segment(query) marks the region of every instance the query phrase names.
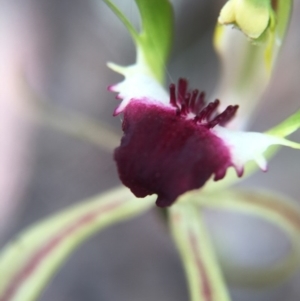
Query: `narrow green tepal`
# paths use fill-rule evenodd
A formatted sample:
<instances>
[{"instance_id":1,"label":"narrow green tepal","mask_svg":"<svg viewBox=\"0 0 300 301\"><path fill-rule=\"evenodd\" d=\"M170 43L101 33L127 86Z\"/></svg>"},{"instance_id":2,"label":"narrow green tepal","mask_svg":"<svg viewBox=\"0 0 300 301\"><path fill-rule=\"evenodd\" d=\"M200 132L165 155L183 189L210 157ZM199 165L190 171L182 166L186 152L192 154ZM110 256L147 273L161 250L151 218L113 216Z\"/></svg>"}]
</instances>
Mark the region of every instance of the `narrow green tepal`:
<instances>
[{"instance_id":1,"label":"narrow green tepal","mask_svg":"<svg viewBox=\"0 0 300 301\"><path fill-rule=\"evenodd\" d=\"M2 250L0 250L0 301L36 301L45 287L51 280L55 273L72 254L75 250L94 234L109 226L136 216L144 212L154 204L154 197L149 197L141 203L140 199L135 198L128 189L121 187L99 195L89 199L83 200L79 203L39 222L22 232Z\"/></svg>"},{"instance_id":2,"label":"narrow green tepal","mask_svg":"<svg viewBox=\"0 0 300 301\"><path fill-rule=\"evenodd\" d=\"M150 70L152 74L159 82L163 82L164 78L165 68L170 51L173 38L173 11L169 0L135 0L140 13L142 25L141 28L141 32L137 32L132 25L119 9L109 0L104 0L128 29L137 47L137 62L142 61Z\"/></svg>"},{"instance_id":3,"label":"narrow green tepal","mask_svg":"<svg viewBox=\"0 0 300 301\"><path fill-rule=\"evenodd\" d=\"M275 135L280 137L284 137L288 136L293 133L300 128L300 110L297 111L282 122L267 132L268 134Z\"/></svg>"},{"instance_id":4,"label":"narrow green tepal","mask_svg":"<svg viewBox=\"0 0 300 301\"><path fill-rule=\"evenodd\" d=\"M266 34L266 43L267 45L265 55L265 59L267 67L271 72L279 50L282 44L285 37L288 26L289 26L293 4L293 0L271 0L272 8L272 12L271 17L268 28Z\"/></svg>"},{"instance_id":5,"label":"narrow green tepal","mask_svg":"<svg viewBox=\"0 0 300 301\"><path fill-rule=\"evenodd\" d=\"M186 275L190 297L189 301L230 301L231 299L225 283L223 275L218 263L214 248L210 240L203 217L202 213L197 206L191 202L187 203L180 201L170 207L168 214L169 222L173 238L180 255Z\"/></svg>"},{"instance_id":6,"label":"narrow green tepal","mask_svg":"<svg viewBox=\"0 0 300 301\"><path fill-rule=\"evenodd\" d=\"M274 11L276 16L276 20L277 24L276 24L278 36L281 38L283 38L285 34L290 21L291 14L293 5L293 0L273 0L272 3L272 7Z\"/></svg>"},{"instance_id":7,"label":"narrow green tepal","mask_svg":"<svg viewBox=\"0 0 300 301\"><path fill-rule=\"evenodd\" d=\"M255 217L271 224L282 231L290 241L289 248L283 257L279 258L270 265L254 266L245 268L244 264L239 264L233 254L229 252L221 253L219 259L227 280L233 285L241 287L266 289L268 287L273 287L288 279L299 269L300 259L300 243L299 239L300 231L300 208L296 200L293 200L274 191L260 190L231 189L205 194L194 191L185 202L194 201L199 205L210 210L218 210L243 214L245 217L250 216Z\"/></svg>"}]
</instances>

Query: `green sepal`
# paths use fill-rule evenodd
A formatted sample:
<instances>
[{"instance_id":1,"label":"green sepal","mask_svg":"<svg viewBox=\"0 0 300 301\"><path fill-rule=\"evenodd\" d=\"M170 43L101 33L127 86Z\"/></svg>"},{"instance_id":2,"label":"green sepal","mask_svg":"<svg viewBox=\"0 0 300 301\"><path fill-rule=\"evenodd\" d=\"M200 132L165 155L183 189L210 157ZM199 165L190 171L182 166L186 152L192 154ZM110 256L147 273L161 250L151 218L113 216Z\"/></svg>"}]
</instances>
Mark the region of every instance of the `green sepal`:
<instances>
[{"instance_id":1,"label":"green sepal","mask_svg":"<svg viewBox=\"0 0 300 301\"><path fill-rule=\"evenodd\" d=\"M290 240L291 246L286 256L273 263L271 266L261 267L245 268L245 266L239 266L234 259L228 255L222 258L222 250L220 250L220 262L224 270L227 280L233 284L246 287L259 288L273 286L289 278L296 271L300 264L300 244L299 240L300 230L300 208L297 202L288 198L273 192L259 190L255 191L236 189L230 189L207 193L196 191L191 192L185 195L181 200L182 206L190 204L196 206L206 209L214 209L228 211L242 214L259 218L271 223L285 233Z\"/></svg>"},{"instance_id":2,"label":"green sepal","mask_svg":"<svg viewBox=\"0 0 300 301\"><path fill-rule=\"evenodd\" d=\"M198 207L191 203L185 203L177 202L168 209L168 216L173 238L179 252L186 275L190 296L190 301L204 301L208 300L213 301L230 301L230 296L223 278L222 272L218 263L213 246L210 240L209 235L204 222L203 216Z\"/></svg>"},{"instance_id":3,"label":"green sepal","mask_svg":"<svg viewBox=\"0 0 300 301\"><path fill-rule=\"evenodd\" d=\"M293 133L300 128L300 110L297 111L297 112L293 114L285 120L278 125L271 129L267 131L267 133L273 135L281 137L285 137Z\"/></svg>"},{"instance_id":4,"label":"green sepal","mask_svg":"<svg viewBox=\"0 0 300 301\"><path fill-rule=\"evenodd\" d=\"M126 187L117 188L94 197L90 199L83 200L82 202L41 221L20 233L15 239L8 243L6 247L0 252L0 300L11 301L32 301L37 300L40 294L55 273L72 253L91 236L104 228L116 223L133 217L145 211L154 204L154 197L148 197L142 200L135 198Z\"/></svg>"}]
</instances>

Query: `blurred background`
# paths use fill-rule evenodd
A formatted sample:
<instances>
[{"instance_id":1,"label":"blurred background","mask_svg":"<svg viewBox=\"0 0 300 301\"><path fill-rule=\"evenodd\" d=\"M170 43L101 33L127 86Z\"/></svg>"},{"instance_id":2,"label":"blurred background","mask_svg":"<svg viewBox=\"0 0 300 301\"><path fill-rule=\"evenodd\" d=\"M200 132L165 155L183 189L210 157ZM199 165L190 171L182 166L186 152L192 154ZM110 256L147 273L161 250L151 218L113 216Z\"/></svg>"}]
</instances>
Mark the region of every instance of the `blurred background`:
<instances>
[{"instance_id":1,"label":"blurred background","mask_svg":"<svg viewBox=\"0 0 300 301\"><path fill-rule=\"evenodd\" d=\"M106 62L111 61L124 65L134 63L135 51L130 38L123 26L101 0L2 0L0 6L0 230L0 243L1 247L25 227L74 203L120 184L111 152L101 149L93 144L65 134L32 117L36 114L33 101L20 87L24 75L42 102L56 105L103 122L117 135L121 136L121 117L112 118L112 113L118 102L113 94L106 91L108 85L118 82L122 78L106 68ZM155 209L128 222L116 225L96 235L76 251L58 273L42 295L41 301L83 300L88 301L187 300L187 291L182 268L178 256L168 232ZM183 0L172 0L175 11L175 42L168 67L168 82L176 81L178 77L187 77L193 87L205 90L209 97L218 83L220 66L212 47L212 35L217 16L225 1ZM220 211L208 211L207 221L220 255L224 253L236 258L237 263L245 267L271 264L286 253L290 243L282 232L263 221L241 215L225 213ZM282 120L300 107L300 37L299 33L300 3L295 1L291 25L277 64L273 78L251 123L251 130L265 130ZM284 148L270 163L268 173L259 172L239 185L243 186L264 188L290 196L299 202L299 152ZM264 288L240 287L230 284L233 301L247 300L300 300L300 276L298 272L280 285ZM134 24L139 25L138 13L133 0L114 0ZM300 135L295 134L293 138L300 142Z\"/></svg>"}]
</instances>

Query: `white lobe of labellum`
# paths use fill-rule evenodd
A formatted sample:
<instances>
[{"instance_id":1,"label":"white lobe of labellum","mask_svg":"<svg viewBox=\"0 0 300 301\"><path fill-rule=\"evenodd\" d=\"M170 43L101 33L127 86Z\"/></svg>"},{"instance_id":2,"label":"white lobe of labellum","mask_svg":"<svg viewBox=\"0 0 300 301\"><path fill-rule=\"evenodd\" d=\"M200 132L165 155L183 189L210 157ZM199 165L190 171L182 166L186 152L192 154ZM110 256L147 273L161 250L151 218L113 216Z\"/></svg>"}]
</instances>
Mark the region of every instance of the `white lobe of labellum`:
<instances>
[{"instance_id":1,"label":"white lobe of labellum","mask_svg":"<svg viewBox=\"0 0 300 301\"><path fill-rule=\"evenodd\" d=\"M113 63L108 63L108 67L114 71L123 75L125 78L121 83L116 84L109 87L109 90L113 92L117 92L118 94L117 98L122 99L121 104L117 108L114 113L114 115L118 115L119 113L123 112L126 107L129 103L135 99L144 100L150 104L154 104L161 105L169 107L169 95L163 87L154 77L149 70L149 69L142 59L139 59L137 63L133 65L126 67L119 66Z\"/></svg>"},{"instance_id":2,"label":"white lobe of labellum","mask_svg":"<svg viewBox=\"0 0 300 301\"><path fill-rule=\"evenodd\" d=\"M265 158L263 154L267 150L269 146L274 145L288 145L288 141L282 138L266 134L254 132L248 132L236 131L225 128L220 126L215 126L212 130L214 134L223 140L224 144L228 147L231 154L232 163L236 170L238 175L241 176L243 172L244 165L249 161L254 160L263 171L267 171L267 163Z\"/></svg>"},{"instance_id":3,"label":"white lobe of labellum","mask_svg":"<svg viewBox=\"0 0 300 301\"><path fill-rule=\"evenodd\" d=\"M110 86L109 89L110 91L118 93L118 98L123 100L118 107L115 112L116 115L124 111L125 107L128 105L131 100L138 99L144 99L153 104L157 104L169 106L169 95L159 83L151 76L142 71L138 65L135 65L124 68L111 63L109 63L108 66L115 71L125 76L125 79L121 82L115 85Z\"/></svg>"}]
</instances>

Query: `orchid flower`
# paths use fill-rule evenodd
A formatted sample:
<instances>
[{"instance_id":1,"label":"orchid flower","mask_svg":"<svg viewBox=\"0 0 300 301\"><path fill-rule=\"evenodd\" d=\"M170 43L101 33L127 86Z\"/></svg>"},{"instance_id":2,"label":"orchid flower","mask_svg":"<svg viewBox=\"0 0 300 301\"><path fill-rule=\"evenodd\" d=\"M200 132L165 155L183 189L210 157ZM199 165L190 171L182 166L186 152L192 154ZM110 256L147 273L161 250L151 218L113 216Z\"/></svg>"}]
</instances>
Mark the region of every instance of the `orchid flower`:
<instances>
[{"instance_id":1,"label":"orchid flower","mask_svg":"<svg viewBox=\"0 0 300 301\"><path fill-rule=\"evenodd\" d=\"M294 113L278 125L264 133L246 131L252 113L268 83L289 22L292 0L229 0L221 11L215 31L214 42L215 48L222 60L222 76L215 93L216 100L206 101L204 92L189 87L188 82L184 77L166 87L164 83L165 66L171 46L173 23L172 6L168 0L135 0L141 16L142 29L139 33L110 0L104 0L125 25L132 37L136 47L136 61L133 65L125 67L109 63L110 68L124 76L124 80L109 87L109 91L116 92L120 102L114 112L114 116L123 115L122 128L124 133L120 146L115 149L114 156L121 181L131 190L135 198L126 187L118 187L82 202L42 221L25 230L0 252L0 274L5 275L0 282L0 301L35 301L51 277L73 251L93 234L108 226L141 214L156 204L160 207L171 206L166 211L171 232L184 266L191 301L229 301L230 297L224 279L227 271L222 270L209 237L203 217L203 208L218 208L260 217L281 228L291 240L291 248L286 258L270 268L247 271L243 271L233 263L229 279L249 286L260 285L273 285L286 278L300 266L300 208L288 199L268 192L244 191L228 188L242 175L249 174L260 167L263 171L267 170L267 160L280 145L300 149L300 144L285 138L300 128L300 110ZM91 127L97 132L90 139L99 146L97 135L108 138L100 128ZM269 151L269 146L278 146ZM248 162L256 162L249 167Z\"/></svg>"},{"instance_id":2,"label":"orchid flower","mask_svg":"<svg viewBox=\"0 0 300 301\"><path fill-rule=\"evenodd\" d=\"M136 63L132 66L124 67L109 63L108 67L121 74L126 78L120 83L110 86L108 90L119 93L117 98L121 100L113 115L125 114L122 127L124 134L120 145L115 151L114 156L118 169L121 181L138 197L144 197L148 195L157 194L156 204L160 207L170 206L181 195L190 190L201 188L212 176L216 182L224 178L229 167L233 167L240 178L243 174L246 162L254 160L263 171L267 171L267 165L264 153L271 145L284 145L300 149L300 144L289 141L279 135L244 131L238 128L232 130L226 125L239 114L239 107L244 105L240 100L238 104L232 103L222 110L219 109L221 100L217 99L207 103L204 98L204 93L196 89L189 88L187 80L180 78L177 84L171 84L168 90L162 85L154 67L164 60L157 52L156 61L150 61L147 56L149 51L143 43L143 38L150 36L159 45L159 37L155 38L152 31L156 30L145 24L142 33L138 34L126 20L125 24L131 33L136 45L137 51ZM247 2L252 3L260 8L256 1L229 1L221 12L220 20L224 20L223 15L234 14L227 11L235 5L240 8L240 3L246 3L244 10L248 10ZM259 30L264 32L269 22L269 14L267 20L263 22L264 27ZM252 24L256 22L250 20L247 24ZM258 37L255 32L251 37ZM269 6L271 1L265 1ZM237 17L242 13L238 12ZM230 21L234 21L233 16Z\"/></svg>"}]
</instances>

